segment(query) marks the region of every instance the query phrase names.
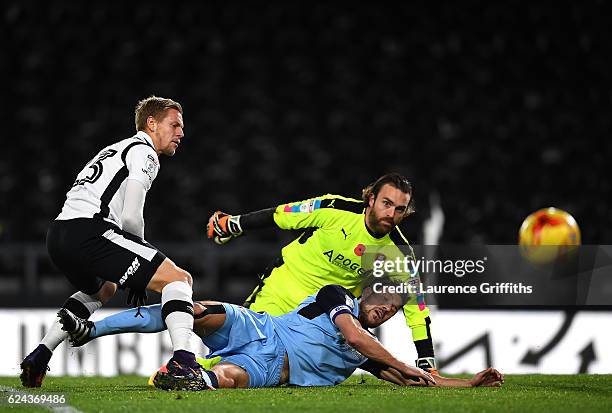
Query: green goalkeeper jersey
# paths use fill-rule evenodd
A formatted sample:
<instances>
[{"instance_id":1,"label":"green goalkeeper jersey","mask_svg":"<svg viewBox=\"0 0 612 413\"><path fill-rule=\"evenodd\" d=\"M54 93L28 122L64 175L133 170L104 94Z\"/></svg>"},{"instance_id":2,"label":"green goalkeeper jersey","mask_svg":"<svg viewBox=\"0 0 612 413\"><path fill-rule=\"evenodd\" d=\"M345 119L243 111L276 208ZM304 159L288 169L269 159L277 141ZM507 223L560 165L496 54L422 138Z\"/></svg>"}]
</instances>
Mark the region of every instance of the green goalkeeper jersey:
<instances>
[{"instance_id":1,"label":"green goalkeeper jersey","mask_svg":"<svg viewBox=\"0 0 612 413\"><path fill-rule=\"evenodd\" d=\"M362 201L333 195L324 196L278 206L274 213L274 221L281 229L304 230L303 234L282 249L282 258L274 268L262 275L259 286L253 291L246 304L254 311L264 311L272 315L281 315L293 310L307 297L326 285L337 284L347 288L356 296L360 295L363 282L370 268L363 268L364 256L370 257L384 255L385 259L394 259L403 254L398 247L404 245L409 248L409 244L397 227L390 233L378 239L368 231L365 222L364 205ZM428 326L425 319L429 314L429 309L425 306L422 296L413 296L403 308L407 324L411 328L414 341L428 339Z\"/></svg>"}]
</instances>

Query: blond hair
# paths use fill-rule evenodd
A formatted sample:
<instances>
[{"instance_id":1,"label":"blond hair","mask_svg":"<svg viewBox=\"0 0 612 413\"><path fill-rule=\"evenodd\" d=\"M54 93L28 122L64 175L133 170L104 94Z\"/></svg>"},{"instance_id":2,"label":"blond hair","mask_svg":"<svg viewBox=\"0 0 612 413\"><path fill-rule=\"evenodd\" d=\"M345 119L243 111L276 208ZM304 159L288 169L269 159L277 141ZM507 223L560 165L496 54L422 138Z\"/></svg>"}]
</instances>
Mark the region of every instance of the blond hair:
<instances>
[{"instance_id":1,"label":"blond hair","mask_svg":"<svg viewBox=\"0 0 612 413\"><path fill-rule=\"evenodd\" d=\"M177 102L171 99L163 98L155 96L151 96L138 102L135 109L135 123L136 131L142 131L146 129L147 119L151 116L159 122L163 120L168 109L175 109L181 113L183 113L182 106Z\"/></svg>"}]
</instances>

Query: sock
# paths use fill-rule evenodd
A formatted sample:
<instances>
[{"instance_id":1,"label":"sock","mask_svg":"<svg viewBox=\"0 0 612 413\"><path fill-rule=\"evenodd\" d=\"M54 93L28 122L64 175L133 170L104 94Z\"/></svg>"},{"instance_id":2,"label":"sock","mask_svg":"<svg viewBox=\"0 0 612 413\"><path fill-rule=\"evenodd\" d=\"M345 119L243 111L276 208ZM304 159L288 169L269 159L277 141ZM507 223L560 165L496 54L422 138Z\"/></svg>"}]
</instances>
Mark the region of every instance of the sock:
<instances>
[{"instance_id":1,"label":"sock","mask_svg":"<svg viewBox=\"0 0 612 413\"><path fill-rule=\"evenodd\" d=\"M56 316L49 330L43 338L39 344L46 347L49 351L53 352L57 347L62 342L68 337L68 333L61 329L61 324Z\"/></svg>"},{"instance_id":2,"label":"sock","mask_svg":"<svg viewBox=\"0 0 612 413\"><path fill-rule=\"evenodd\" d=\"M41 344L37 345L39 346L30 354L36 354L36 362L41 364L43 365L47 365L51 359L52 353L45 345Z\"/></svg>"},{"instance_id":3,"label":"sock","mask_svg":"<svg viewBox=\"0 0 612 413\"><path fill-rule=\"evenodd\" d=\"M174 351L184 350L193 354L190 347L190 339L193 333L193 325L194 321L193 310L192 289L190 285L184 282L176 281L168 284L162 289L162 317L168 329L171 339ZM193 360L195 363L195 356Z\"/></svg>"},{"instance_id":4,"label":"sock","mask_svg":"<svg viewBox=\"0 0 612 413\"><path fill-rule=\"evenodd\" d=\"M219 389L219 385L218 380L216 374L212 371L208 370L204 370L204 379L209 386L215 389ZM207 376L210 381L206 380Z\"/></svg>"},{"instance_id":5,"label":"sock","mask_svg":"<svg viewBox=\"0 0 612 413\"><path fill-rule=\"evenodd\" d=\"M87 319L97 310L102 306L102 302L101 302L96 298L79 291L71 296L64 304L63 307L82 319Z\"/></svg>"},{"instance_id":6,"label":"sock","mask_svg":"<svg viewBox=\"0 0 612 413\"><path fill-rule=\"evenodd\" d=\"M94 297L79 291L67 299L62 308L67 309L80 318L87 319L98 309L103 305L103 304ZM67 333L61 329L61 324L58 317L56 317L47 333L43 338L40 343L46 347L52 352L68 337L68 333Z\"/></svg>"},{"instance_id":7,"label":"sock","mask_svg":"<svg viewBox=\"0 0 612 413\"><path fill-rule=\"evenodd\" d=\"M134 308L117 313L98 321L94 322L94 328L90 334L92 338L102 337L107 335L131 332L150 333L162 331L166 329L162 317L162 307L160 303L156 305L146 306L138 308Z\"/></svg>"}]
</instances>

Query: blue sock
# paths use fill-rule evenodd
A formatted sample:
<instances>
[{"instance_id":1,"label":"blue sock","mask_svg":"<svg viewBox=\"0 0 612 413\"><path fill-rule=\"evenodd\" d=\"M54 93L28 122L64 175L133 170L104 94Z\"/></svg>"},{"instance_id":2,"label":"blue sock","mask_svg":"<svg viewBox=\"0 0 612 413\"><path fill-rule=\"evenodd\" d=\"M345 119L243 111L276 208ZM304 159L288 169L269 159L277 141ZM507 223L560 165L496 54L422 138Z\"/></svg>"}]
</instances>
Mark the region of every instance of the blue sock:
<instances>
[{"instance_id":1,"label":"blue sock","mask_svg":"<svg viewBox=\"0 0 612 413\"><path fill-rule=\"evenodd\" d=\"M162 331L166 330L161 313L161 304L146 306L134 308L117 313L98 321L94 322L95 327L91 333L91 337L94 338L115 334L131 332L150 333Z\"/></svg>"}]
</instances>

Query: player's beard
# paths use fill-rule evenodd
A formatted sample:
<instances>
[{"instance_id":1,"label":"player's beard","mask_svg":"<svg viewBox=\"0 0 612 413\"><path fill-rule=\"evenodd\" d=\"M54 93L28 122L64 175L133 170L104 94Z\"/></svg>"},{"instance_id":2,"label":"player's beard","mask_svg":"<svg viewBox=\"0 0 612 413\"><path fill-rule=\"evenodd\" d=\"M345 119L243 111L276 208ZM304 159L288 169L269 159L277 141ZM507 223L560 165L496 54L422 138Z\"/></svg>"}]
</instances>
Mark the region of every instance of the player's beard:
<instances>
[{"instance_id":1,"label":"player's beard","mask_svg":"<svg viewBox=\"0 0 612 413\"><path fill-rule=\"evenodd\" d=\"M371 231L380 236L383 236L391 232L395 226L395 223L392 218L379 218L376 214L374 209L371 207L366 217L367 224ZM386 221L391 224L388 226L384 225L382 221Z\"/></svg>"}]
</instances>

